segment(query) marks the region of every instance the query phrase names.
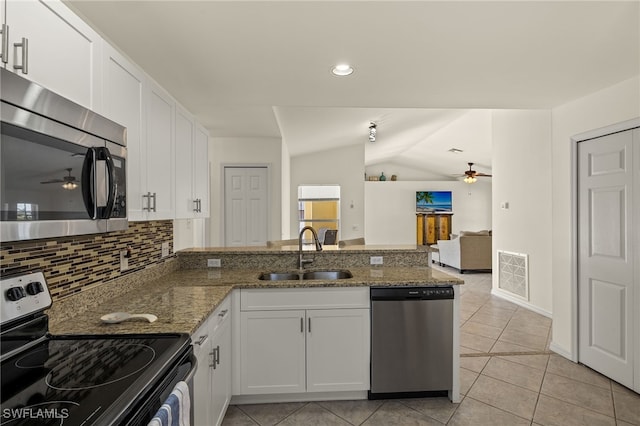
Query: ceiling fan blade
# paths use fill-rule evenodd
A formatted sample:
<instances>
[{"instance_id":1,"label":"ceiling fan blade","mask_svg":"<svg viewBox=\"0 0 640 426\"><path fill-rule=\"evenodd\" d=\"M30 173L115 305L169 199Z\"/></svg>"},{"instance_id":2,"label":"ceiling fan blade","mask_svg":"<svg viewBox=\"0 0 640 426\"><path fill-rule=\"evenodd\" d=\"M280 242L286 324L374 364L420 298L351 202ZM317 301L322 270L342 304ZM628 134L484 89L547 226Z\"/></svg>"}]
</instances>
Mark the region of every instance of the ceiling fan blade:
<instances>
[{"instance_id":1,"label":"ceiling fan blade","mask_svg":"<svg viewBox=\"0 0 640 426\"><path fill-rule=\"evenodd\" d=\"M53 180L39 182L42 184L62 183L66 182L65 181L60 179L51 179Z\"/></svg>"},{"instance_id":2,"label":"ceiling fan blade","mask_svg":"<svg viewBox=\"0 0 640 426\"><path fill-rule=\"evenodd\" d=\"M492 177L492 175L490 174L480 173L476 173L475 176L486 177Z\"/></svg>"}]
</instances>

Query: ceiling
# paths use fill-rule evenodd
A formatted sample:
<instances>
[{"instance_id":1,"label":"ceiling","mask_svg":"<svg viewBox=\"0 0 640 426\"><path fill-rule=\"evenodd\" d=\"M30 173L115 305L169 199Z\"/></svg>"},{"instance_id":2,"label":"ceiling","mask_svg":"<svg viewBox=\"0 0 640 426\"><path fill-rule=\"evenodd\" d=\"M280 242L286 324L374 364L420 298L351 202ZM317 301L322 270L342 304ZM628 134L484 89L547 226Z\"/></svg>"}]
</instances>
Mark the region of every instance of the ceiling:
<instances>
[{"instance_id":1,"label":"ceiling","mask_svg":"<svg viewBox=\"0 0 640 426\"><path fill-rule=\"evenodd\" d=\"M491 138L482 133L487 129L476 109L551 108L640 74L640 1L394 1L268 1L115 1L67 0L69 5L177 98L216 137L283 138L292 156L359 143L367 144L365 164L389 163L426 168L443 178L466 168L467 161L491 165ZM333 77L329 68L340 62L349 62L356 70L348 77ZM367 129L370 121L378 122L378 141L369 145ZM464 149L466 154L455 156L446 152L453 147ZM479 132L469 124L479 125Z\"/></svg>"}]
</instances>

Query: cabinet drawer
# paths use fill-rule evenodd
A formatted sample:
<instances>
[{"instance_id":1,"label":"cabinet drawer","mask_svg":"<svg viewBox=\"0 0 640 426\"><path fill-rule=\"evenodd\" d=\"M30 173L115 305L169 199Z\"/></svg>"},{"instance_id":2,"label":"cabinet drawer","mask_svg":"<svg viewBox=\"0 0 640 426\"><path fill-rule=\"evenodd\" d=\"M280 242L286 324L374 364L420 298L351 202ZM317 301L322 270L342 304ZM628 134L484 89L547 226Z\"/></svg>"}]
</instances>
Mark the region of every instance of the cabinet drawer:
<instances>
[{"instance_id":1,"label":"cabinet drawer","mask_svg":"<svg viewBox=\"0 0 640 426\"><path fill-rule=\"evenodd\" d=\"M266 310L309 309L326 309L369 308L369 287L323 287L321 288L297 288L241 289L241 311Z\"/></svg>"},{"instance_id":2,"label":"cabinet drawer","mask_svg":"<svg viewBox=\"0 0 640 426\"><path fill-rule=\"evenodd\" d=\"M231 316L231 312L230 308L231 304L231 297L226 297L222 302L210 316L210 321L211 331L215 332L217 328L221 326L224 322L229 320Z\"/></svg>"}]
</instances>

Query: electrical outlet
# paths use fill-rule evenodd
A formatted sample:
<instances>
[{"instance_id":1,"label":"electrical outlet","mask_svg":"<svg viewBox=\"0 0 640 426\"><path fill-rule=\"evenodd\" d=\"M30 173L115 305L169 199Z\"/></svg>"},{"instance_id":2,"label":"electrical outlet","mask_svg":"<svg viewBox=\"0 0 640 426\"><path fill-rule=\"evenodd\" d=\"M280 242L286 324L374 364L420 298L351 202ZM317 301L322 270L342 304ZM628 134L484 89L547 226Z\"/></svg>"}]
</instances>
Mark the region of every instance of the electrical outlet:
<instances>
[{"instance_id":1,"label":"electrical outlet","mask_svg":"<svg viewBox=\"0 0 640 426\"><path fill-rule=\"evenodd\" d=\"M373 265L382 265L383 263L383 256L371 256L370 259L370 264Z\"/></svg>"},{"instance_id":2,"label":"electrical outlet","mask_svg":"<svg viewBox=\"0 0 640 426\"><path fill-rule=\"evenodd\" d=\"M207 266L210 267L221 267L221 260L219 259L208 259L207 262Z\"/></svg>"},{"instance_id":3,"label":"electrical outlet","mask_svg":"<svg viewBox=\"0 0 640 426\"><path fill-rule=\"evenodd\" d=\"M122 272L128 270L129 266L128 263L127 250L124 250L120 251L120 271Z\"/></svg>"},{"instance_id":4,"label":"electrical outlet","mask_svg":"<svg viewBox=\"0 0 640 426\"><path fill-rule=\"evenodd\" d=\"M164 258L168 256L169 256L169 242L163 242L161 246L162 254L161 252L161 257Z\"/></svg>"}]
</instances>

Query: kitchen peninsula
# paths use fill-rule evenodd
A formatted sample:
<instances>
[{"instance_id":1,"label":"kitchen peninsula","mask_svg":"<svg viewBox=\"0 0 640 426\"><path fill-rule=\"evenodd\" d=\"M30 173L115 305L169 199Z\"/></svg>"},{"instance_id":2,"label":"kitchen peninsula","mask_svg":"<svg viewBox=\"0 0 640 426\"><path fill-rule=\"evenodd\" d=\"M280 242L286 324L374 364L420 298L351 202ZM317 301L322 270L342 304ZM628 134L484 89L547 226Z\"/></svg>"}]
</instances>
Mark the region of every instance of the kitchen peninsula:
<instances>
[{"instance_id":1,"label":"kitchen peninsula","mask_svg":"<svg viewBox=\"0 0 640 426\"><path fill-rule=\"evenodd\" d=\"M103 284L105 294L88 309L71 317L54 313L50 327L53 334L118 333L155 333L178 332L191 334L196 353L201 352L200 364L208 374L226 374L226 379L218 377L213 383L225 383L224 408L233 394L233 403L246 403L338 399L366 399L369 388L370 334L369 287L452 287L455 295L453 299L453 384L448 397L455 402L459 402L458 349L459 286L463 281L430 267L430 253L420 246L351 246L339 249L303 250L304 258L312 261L305 271L349 271L349 279L294 279L266 280L259 277L268 272L297 272L298 246L274 248L258 247L189 249L178 252L166 271L122 294L107 296L110 283ZM159 317L156 322L128 321L117 324L103 324L99 317L111 312L149 313ZM220 414L219 409L215 414L203 415L214 423ZM66 300L60 300L52 310L63 310ZM217 369L206 367L220 363ZM196 395L196 415L199 403ZM221 267L207 267L210 263ZM196 375L196 393L199 387Z\"/></svg>"}]
</instances>

